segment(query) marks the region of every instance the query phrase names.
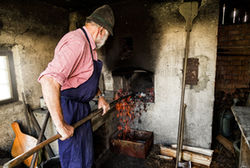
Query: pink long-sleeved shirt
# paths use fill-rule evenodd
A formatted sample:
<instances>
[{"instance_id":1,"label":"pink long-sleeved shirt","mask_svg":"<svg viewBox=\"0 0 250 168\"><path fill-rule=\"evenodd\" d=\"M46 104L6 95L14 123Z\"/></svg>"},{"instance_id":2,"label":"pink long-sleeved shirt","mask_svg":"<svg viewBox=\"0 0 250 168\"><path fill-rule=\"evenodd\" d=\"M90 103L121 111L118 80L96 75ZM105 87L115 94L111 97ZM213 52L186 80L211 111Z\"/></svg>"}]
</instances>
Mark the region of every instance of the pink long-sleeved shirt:
<instances>
[{"instance_id":1,"label":"pink long-sleeved shirt","mask_svg":"<svg viewBox=\"0 0 250 168\"><path fill-rule=\"evenodd\" d=\"M70 88L75 88L89 79L93 72L93 63L91 54L89 44L82 30L78 29L68 33L60 40L55 49L54 58L48 65L48 67L39 75L38 81L40 81L41 77L45 76L49 76L55 79L61 86L61 91ZM86 31L91 44L92 50L93 55L95 60L97 60L97 56L96 47L95 43L92 37L85 27L83 27Z\"/></svg>"}]
</instances>

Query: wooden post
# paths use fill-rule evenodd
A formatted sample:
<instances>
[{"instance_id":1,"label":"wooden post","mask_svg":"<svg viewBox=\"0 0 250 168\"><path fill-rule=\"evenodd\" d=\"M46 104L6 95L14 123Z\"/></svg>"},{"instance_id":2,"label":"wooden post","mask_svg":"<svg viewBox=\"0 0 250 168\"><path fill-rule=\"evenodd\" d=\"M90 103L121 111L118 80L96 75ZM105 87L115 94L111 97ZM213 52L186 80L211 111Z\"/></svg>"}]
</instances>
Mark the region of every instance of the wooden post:
<instances>
[{"instance_id":1,"label":"wooden post","mask_svg":"<svg viewBox=\"0 0 250 168\"><path fill-rule=\"evenodd\" d=\"M223 136L222 135L218 135L216 138L218 141L220 143L229 151L233 154L235 154L234 150L233 143Z\"/></svg>"}]
</instances>

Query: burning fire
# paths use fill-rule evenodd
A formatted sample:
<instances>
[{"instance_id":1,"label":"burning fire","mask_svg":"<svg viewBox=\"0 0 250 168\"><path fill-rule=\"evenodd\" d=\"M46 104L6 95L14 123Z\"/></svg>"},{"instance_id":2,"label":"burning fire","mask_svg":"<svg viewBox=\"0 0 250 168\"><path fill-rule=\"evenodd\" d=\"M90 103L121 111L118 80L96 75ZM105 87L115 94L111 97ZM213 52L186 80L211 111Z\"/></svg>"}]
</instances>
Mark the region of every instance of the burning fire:
<instances>
[{"instance_id":1,"label":"burning fire","mask_svg":"<svg viewBox=\"0 0 250 168\"><path fill-rule=\"evenodd\" d=\"M123 99L118 103L116 105L117 114L116 115L119 120L119 124L117 128L119 133L118 134L119 139L128 140L130 139L129 135L130 131L130 126L131 122L134 122L134 119L138 118L138 122L141 123L141 119L140 118L142 114L142 112L147 112L147 107L148 103L150 103L154 102L154 90L155 89L151 88L146 90L146 93L140 92L136 93L134 96L130 96L127 98ZM125 96L129 94L129 92L124 90L120 89L115 96L115 99Z\"/></svg>"}]
</instances>

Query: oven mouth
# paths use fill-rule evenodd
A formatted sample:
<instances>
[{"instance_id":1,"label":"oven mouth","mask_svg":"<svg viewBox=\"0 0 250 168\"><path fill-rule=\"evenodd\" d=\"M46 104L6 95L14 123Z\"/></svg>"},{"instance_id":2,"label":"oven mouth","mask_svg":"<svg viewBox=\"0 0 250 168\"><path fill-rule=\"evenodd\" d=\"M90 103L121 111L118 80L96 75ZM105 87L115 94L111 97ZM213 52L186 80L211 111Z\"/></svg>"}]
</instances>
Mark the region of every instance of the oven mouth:
<instances>
[{"instance_id":1,"label":"oven mouth","mask_svg":"<svg viewBox=\"0 0 250 168\"><path fill-rule=\"evenodd\" d=\"M117 90L120 89L131 91L134 93L142 92L146 93L148 89L150 89L154 88L154 73L150 71L146 70L142 68L136 67L122 67L112 71L112 75L114 79L114 83L122 83L120 87L116 88ZM115 80L119 80L120 81L115 81Z\"/></svg>"}]
</instances>

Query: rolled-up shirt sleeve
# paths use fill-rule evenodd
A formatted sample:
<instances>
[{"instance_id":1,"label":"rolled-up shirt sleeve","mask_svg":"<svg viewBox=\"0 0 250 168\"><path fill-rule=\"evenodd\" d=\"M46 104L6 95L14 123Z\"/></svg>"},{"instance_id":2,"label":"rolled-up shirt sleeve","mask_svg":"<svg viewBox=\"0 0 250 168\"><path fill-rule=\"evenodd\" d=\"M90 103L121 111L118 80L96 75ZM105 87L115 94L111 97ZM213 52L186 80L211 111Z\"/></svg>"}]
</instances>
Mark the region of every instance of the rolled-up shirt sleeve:
<instances>
[{"instance_id":1,"label":"rolled-up shirt sleeve","mask_svg":"<svg viewBox=\"0 0 250 168\"><path fill-rule=\"evenodd\" d=\"M82 51L85 46L86 45L77 40L77 38L70 38L66 36L61 39L56 48L55 51L53 60L49 63L47 68L40 75L38 79L38 82L44 75L49 76L53 78L62 86L67 78L69 78L72 73L73 73L79 62L79 60L81 60L84 58L80 58Z\"/></svg>"}]
</instances>

